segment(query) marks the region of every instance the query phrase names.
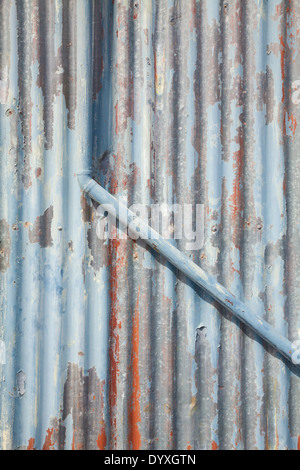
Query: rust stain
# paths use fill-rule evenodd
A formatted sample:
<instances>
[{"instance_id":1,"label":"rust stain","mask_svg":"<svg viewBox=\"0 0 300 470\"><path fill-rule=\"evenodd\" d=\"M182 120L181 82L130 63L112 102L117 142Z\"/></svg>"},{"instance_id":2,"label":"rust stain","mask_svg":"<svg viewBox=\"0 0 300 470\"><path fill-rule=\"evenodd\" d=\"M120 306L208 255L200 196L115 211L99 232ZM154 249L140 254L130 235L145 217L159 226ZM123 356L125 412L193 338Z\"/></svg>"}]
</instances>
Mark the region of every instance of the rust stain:
<instances>
[{"instance_id":1,"label":"rust stain","mask_svg":"<svg viewBox=\"0 0 300 470\"><path fill-rule=\"evenodd\" d=\"M72 449L73 451L77 451L84 450L84 443L82 442L78 442L78 439L75 439L75 436L77 432L75 428L73 432Z\"/></svg>"},{"instance_id":2,"label":"rust stain","mask_svg":"<svg viewBox=\"0 0 300 470\"><path fill-rule=\"evenodd\" d=\"M196 0L192 0L191 11L191 15L189 23L190 27L190 33L192 33L196 25Z\"/></svg>"},{"instance_id":3,"label":"rust stain","mask_svg":"<svg viewBox=\"0 0 300 470\"><path fill-rule=\"evenodd\" d=\"M52 426L53 428L53 433L51 439L52 442L56 450L62 450L64 449L66 434L66 429L61 419L53 418L50 423L50 430Z\"/></svg>"},{"instance_id":4,"label":"rust stain","mask_svg":"<svg viewBox=\"0 0 300 470\"><path fill-rule=\"evenodd\" d=\"M283 182L283 192L285 197L286 197L287 183L287 175L285 171Z\"/></svg>"},{"instance_id":5,"label":"rust stain","mask_svg":"<svg viewBox=\"0 0 300 470\"><path fill-rule=\"evenodd\" d=\"M34 445L35 447L35 440L34 438L30 438L28 444L27 450L30 451L31 451L35 450Z\"/></svg>"},{"instance_id":6,"label":"rust stain","mask_svg":"<svg viewBox=\"0 0 300 470\"><path fill-rule=\"evenodd\" d=\"M55 444L56 443L52 442L52 437L54 432L54 428L48 428L47 433L47 435L45 439L45 442L43 446L43 451L55 450L54 449Z\"/></svg>"},{"instance_id":7,"label":"rust stain","mask_svg":"<svg viewBox=\"0 0 300 470\"><path fill-rule=\"evenodd\" d=\"M136 2L134 6L133 17L133 18L135 21L138 17L139 9L139 4Z\"/></svg>"},{"instance_id":8,"label":"rust stain","mask_svg":"<svg viewBox=\"0 0 300 470\"><path fill-rule=\"evenodd\" d=\"M289 115L289 128L291 131L293 135L293 138L295 138L295 134L297 127L298 124L296 118L292 113L290 117Z\"/></svg>"},{"instance_id":9,"label":"rust stain","mask_svg":"<svg viewBox=\"0 0 300 470\"><path fill-rule=\"evenodd\" d=\"M109 404L111 412L111 448L117 448L117 423L116 419L117 393L117 385L119 373L119 332L120 326L118 322L118 299L117 295L118 279L118 267L116 261L113 262L113 253L117 255L120 244L120 240L112 240L110 244L110 249L109 254L111 269L110 295L111 301L110 337L109 357L110 361L110 371L109 394Z\"/></svg>"},{"instance_id":10,"label":"rust stain","mask_svg":"<svg viewBox=\"0 0 300 470\"><path fill-rule=\"evenodd\" d=\"M107 443L105 428L104 423L101 428L101 431L98 437L97 441L97 445L99 450L105 450L106 446L106 441Z\"/></svg>"},{"instance_id":11,"label":"rust stain","mask_svg":"<svg viewBox=\"0 0 300 470\"><path fill-rule=\"evenodd\" d=\"M76 450L75 447L75 429L73 433L72 446L72 451Z\"/></svg>"},{"instance_id":12,"label":"rust stain","mask_svg":"<svg viewBox=\"0 0 300 470\"><path fill-rule=\"evenodd\" d=\"M39 178L40 177L42 173L42 169L39 167L40 168L36 168L35 173L36 178Z\"/></svg>"},{"instance_id":13,"label":"rust stain","mask_svg":"<svg viewBox=\"0 0 300 470\"><path fill-rule=\"evenodd\" d=\"M233 163L234 179L233 186L231 194L229 198L229 206L231 211L233 232L233 242L236 248L240 249L242 233L241 227L243 226L243 210L244 206L243 183L244 159L245 152L244 135L244 129L242 125L237 128L237 136L234 138L240 149L233 154ZM223 189L226 193L226 185L224 179ZM241 122L243 122L243 114L240 117Z\"/></svg>"},{"instance_id":14,"label":"rust stain","mask_svg":"<svg viewBox=\"0 0 300 470\"><path fill-rule=\"evenodd\" d=\"M284 5L282 1L281 3L277 4L276 7L275 15L272 17L273 21L277 21L280 17L281 16L283 15L284 9Z\"/></svg>"},{"instance_id":15,"label":"rust stain","mask_svg":"<svg viewBox=\"0 0 300 470\"><path fill-rule=\"evenodd\" d=\"M276 424L276 449L274 450L278 450L279 448L280 443L279 439L279 435L277 421Z\"/></svg>"},{"instance_id":16,"label":"rust stain","mask_svg":"<svg viewBox=\"0 0 300 470\"><path fill-rule=\"evenodd\" d=\"M212 443L212 449L213 451L217 451L219 447L218 446L216 442L214 440Z\"/></svg>"},{"instance_id":17,"label":"rust stain","mask_svg":"<svg viewBox=\"0 0 300 470\"><path fill-rule=\"evenodd\" d=\"M149 43L149 32L148 28L145 28L144 31L145 41L144 39L145 45L147 45L148 47Z\"/></svg>"},{"instance_id":18,"label":"rust stain","mask_svg":"<svg viewBox=\"0 0 300 470\"><path fill-rule=\"evenodd\" d=\"M52 419L51 420L50 425L47 431L44 444L42 449L43 451L56 450L63 450L64 446L65 438L66 434L66 430L61 421L61 420L54 418Z\"/></svg>"},{"instance_id":19,"label":"rust stain","mask_svg":"<svg viewBox=\"0 0 300 470\"><path fill-rule=\"evenodd\" d=\"M53 218L53 206L51 206L47 209L46 209L43 215L37 218L32 229L29 232L29 238L31 243L39 243L42 248L52 247L53 242L51 234L51 226Z\"/></svg>"},{"instance_id":20,"label":"rust stain","mask_svg":"<svg viewBox=\"0 0 300 470\"><path fill-rule=\"evenodd\" d=\"M243 157L243 149L235 152L233 157L234 161L233 168L235 172L235 176L233 188L233 193L230 198L233 222L236 224L238 217L240 211L240 207L242 195L242 185L243 177L242 173L243 165L242 167ZM242 140L240 137L239 141L241 144Z\"/></svg>"},{"instance_id":21,"label":"rust stain","mask_svg":"<svg viewBox=\"0 0 300 470\"><path fill-rule=\"evenodd\" d=\"M129 405L129 446L131 450L140 450L141 444L141 435L139 429L138 424L141 420L140 407L139 398L140 400L140 389L139 366L139 310L140 290L140 286L139 288L136 307L134 314L133 324L132 339L131 368L132 378L132 393Z\"/></svg>"},{"instance_id":22,"label":"rust stain","mask_svg":"<svg viewBox=\"0 0 300 470\"><path fill-rule=\"evenodd\" d=\"M128 187L129 189L134 187L139 184L140 180L140 170L136 163L134 162L129 165L128 174L124 175L123 179L122 180L123 187Z\"/></svg>"},{"instance_id":23,"label":"rust stain","mask_svg":"<svg viewBox=\"0 0 300 470\"><path fill-rule=\"evenodd\" d=\"M281 66L282 86L282 103L286 102L285 101L285 57L286 48L284 40L282 35L279 36L280 44L280 60Z\"/></svg>"},{"instance_id":24,"label":"rust stain","mask_svg":"<svg viewBox=\"0 0 300 470\"><path fill-rule=\"evenodd\" d=\"M300 435L298 438L298 449L300 452Z\"/></svg>"}]
</instances>

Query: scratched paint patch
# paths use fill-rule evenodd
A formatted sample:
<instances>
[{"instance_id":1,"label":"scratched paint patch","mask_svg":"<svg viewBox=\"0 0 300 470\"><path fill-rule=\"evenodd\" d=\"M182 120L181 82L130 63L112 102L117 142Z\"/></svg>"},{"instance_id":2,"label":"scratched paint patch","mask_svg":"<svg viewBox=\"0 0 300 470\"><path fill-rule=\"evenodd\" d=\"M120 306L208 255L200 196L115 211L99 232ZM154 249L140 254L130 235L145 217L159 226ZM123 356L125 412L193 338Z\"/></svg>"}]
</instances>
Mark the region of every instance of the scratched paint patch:
<instances>
[{"instance_id":1,"label":"scratched paint patch","mask_svg":"<svg viewBox=\"0 0 300 470\"><path fill-rule=\"evenodd\" d=\"M31 243L39 243L42 248L52 247L53 242L51 234L51 226L53 218L53 206L50 206L44 213L43 215L37 218L32 229L30 229L29 234L29 238Z\"/></svg>"},{"instance_id":2,"label":"scratched paint patch","mask_svg":"<svg viewBox=\"0 0 300 470\"><path fill-rule=\"evenodd\" d=\"M70 414L73 420L73 437L72 450L89 449L99 449L104 450L106 443L106 438L104 418L104 402L103 398L105 382L100 380L94 367L89 370L86 376L83 370L76 364L69 363L68 368L67 379L64 388L63 411L62 418L64 422ZM76 395L73 393L76 389Z\"/></svg>"},{"instance_id":3,"label":"scratched paint patch","mask_svg":"<svg viewBox=\"0 0 300 470\"><path fill-rule=\"evenodd\" d=\"M66 441L67 435L67 428L66 421L71 416L72 420L73 436L71 444L71 450L105 450L107 443L106 427L104 417L104 395L105 381L101 381L97 375L96 369L92 368L85 374L83 369L76 364L68 363L67 379L64 385L63 404L60 416L51 418L48 429L47 428L42 449L44 451L57 450L70 450ZM27 450L38 450L36 444L36 439L32 436L28 441Z\"/></svg>"},{"instance_id":4,"label":"scratched paint patch","mask_svg":"<svg viewBox=\"0 0 300 470\"><path fill-rule=\"evenodd\" d=\"M16 377L16 385L18 396L21 398L25 395L26 391L26 375L23 370L19 371Z\"/></svg>"},{"instance_id":5,"label":"scratched paint patch","mask_svg":"<svg viewBox=\"0 0 300 470\"><path fill-rule=\"evenodd\" d=\"M62 3L62 22L63 26L62 35L62 44L57 51L54 46L55 42L55 7L54 0L49 0L43 9L39 11L38 26L40 32L39 37L39 75L37 81L37 86L42 89L44 100L43 115L45 139L45 149L51 149L54 145L53 131L54 117L54 112L53 108L56 96L59 96L61 87L68 112L67 119L67 124L70 129L75 129L75 115L77 100L77 66L76 68L77 55L76 21L72 22L68 20L71 10L75 18L76 15L76 1L72 0ZM49 83L49 76L53 79ZM42 33L47 30L47 34Z\"/></svg>"},{"instance_id":6,"label":"scratched paint patch","mask_svg":"<svg viewBox=\"0 0 300 470\"><path fill-rule=\"evenodd\" d=\"M66 435L66 431L65 427L59 419L53 418L51 421L50 426L47 430L45 439L42 450L44 451L57 450L63 450ZM27 450L34 450L34 443L35 441L32 437L29 441L29 445Z\"/></svg>"},{"instance_id":7,"label":"scratched paint patch","mask_svg":"<svg viewBox=\"0 0 300 470\"><path fill-rule=\"evenodd\" d=\"M264 72L258 73L256 78L257 82L257 107L258 111L262 111L265 106L265 124L267 125L273 122L275 110L274 82L274 78L272 70L269 66L266 66L266 71Z\"/></svg>"}]
</instances>

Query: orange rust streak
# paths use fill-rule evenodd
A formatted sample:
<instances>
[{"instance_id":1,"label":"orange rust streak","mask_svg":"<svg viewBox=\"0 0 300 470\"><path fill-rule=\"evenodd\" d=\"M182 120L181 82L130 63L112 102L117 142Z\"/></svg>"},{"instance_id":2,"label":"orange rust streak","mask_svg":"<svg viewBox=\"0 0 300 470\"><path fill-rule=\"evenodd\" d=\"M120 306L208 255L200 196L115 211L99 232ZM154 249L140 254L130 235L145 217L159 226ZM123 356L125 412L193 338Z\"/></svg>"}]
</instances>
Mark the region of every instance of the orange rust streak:
<instances>
[{"instance_id":1,"label":"orange rust streak","mask_svg":"<svg viewBox=\"0 0 300 470\"><path fill-rule=\"evenodd\" d=\"M282 35L279 36L279 37L281 48L281 53L280 51L281 57L281 66L282 84L282 103L284 103L285 99L285 83L284 85L285 77L285 45L284 40Z\"/></svg>"},{"instance_id":2,"label":"orange rust streak","mask_svg":"<svg viewBox=\"0 0 300 470\"><path fill-rule=\"evenodd\" d=\"M196 4L196 0L193 0L192 3L191 7L191 11L190 24L190 32L192 33L195 26L196 11L197 9Z\"/></svg>"},{"instance_id":3,"label":"orange rust streak","mask_svg":"<svg viewBox=\"0 0 300 470\"><path fill-rule=\"evenodd\" d=\"M286 177L286 173L283 181L283 190L285 197L286 195L286 184L287 182Z\"/></svg>"},{"instance_id":4,"label":"orange rust streak","mask_svg":"<svg viewBox=\"0 0 300 470\"><path fill-rule=\"evenodd\" d=\"M99 450L105 450L106 446L106 441L107 443L105 428L103 425L102 428L97 440L97 445Z\"/></svg>"},{"instance_id":5,"label":"orange rust streak","mask_svg":"<svg viewBox=\"0 0 300 470\"><path fill-rule=\"evenodd\" d=\"M237 217L239 213L240 208L241 194L242 170L243 149L241 139L240 144L241 150L235 152L234 157L234 162L233 166L235 173L235 178L234 182L233 193L230 199L233 219L234 224L237 220Z\"/></svg>"},{"instance_id":6,"label":"orange rust streak","mask_svg":"<svg viewBox=\"0 0 300 470\"><path fill-rule=\"evenodd\" d=\"M133 389L130 402L129 415L130 430L129 435L129 445L132 450L140 450L141 444L141 437L139 429L138 424L141 420L139 398L140 400L140 389L139 366L139 309L140 287L139 288L137 299L137 303L134 316L133 328L132 337L132 354L131 361Z\"/></svg>"},{"instance_id":7,"label":"orange rust streak","mask_svg":"<svg viewBox=\"0 0 300 470\"><path fill-rule=\"evenodd\" d=\"M78 430L74 429L73 434L72 447L72 451L81 450L83 450L84 446L84 444L79 442L76 442L76 438L75 437L77 431Z\"/></svg>"},{"instance_id":8,"label":"orange rust streak","mask_svg":"<svg viewBox=\"0 0 300 470\"><path fill-rule=\"evenodd\" d=\"M298 449L300 452L300 435L298 438Z\"/></svg>"},{"instance_id":9,"label":"orange rust streak","mask_svg":"<svg viewBox=\"0 0 300 470\"><path fill-rule=\"evenodd\" d=\"M35 440L36 439L32 438L30 439L29 440L27 450L30 451L35 450L34 446L35 444Z\"/></svg>"},{"instance_id":10,"label":"orange rust streak","mask_svg":"<svg viewBox=\"0 0 300 470\"><path fill-rule=\"evenodd\" d=\"M47 435L45 439L45 442L43 447L43 451L55 450L54 449L54 443L51 442L52 436L53 436L54 428L47 430Z\"/></svg>"},{"instance_id":11,"label":"orange rust streak","mask_svg":"<svg viewBox=\"0 0 300 470\"><path fill-rule=\"evenodd\" d=\"M117 395L117 385L119 373L119 340L118 329L120 328L118 322L118 299L117 294L118 280L117 282L118 274L118 268L115 261L113 259L113 252L117 258L117 252L120 245L120 241L115 239L111 241L109 251L109 263L111 267L111 286L110 290L111 306L110 335L111 338L109 351L110 365L109 399L109 405L111 417L111 432L112 440L111 447L116 449L117 443L117 424L116 417Z\"/></svg>"},{"instance_id":12,"label":"orange rust streak","mask_svg":"<svg viewBox=\"0 0 300 470\"><path fill-rule=\"evenodd\" d=\"M233 190L229 200L232 219L233 231L233 242L236 248L240 250L240 239L239 235L240 231L243 205L244 202L243 197L242 185L243 179L243 171L244 149L244 131L243 127L240 127L237 129L238 133L235 140L240 149L233 154L233 167L235 175L233 185Z\"/></svg>"},{"instance_id":13,"label":"orange rust streak","mask_svg":"<svg viewBox=\"0 0 300 470\"><path fill-rule=\"evenodd\" d=\"M292 113L290 117L289 116L290 125L291 126L289 126L292 133L295 138L295 134L296 130L298 124L296 118Z\"/></svg>"},{"instance_id":14,"label":"orange rust streak","mask_svg":"<svg viewBox=\"0 0 300 470\"><path fill-rule=\"evenodd\" d=\"M213 451L217 451L218 450L218 446L216 442L214 440L212 443L212 449Z\"/></svg>"}]
</instances>

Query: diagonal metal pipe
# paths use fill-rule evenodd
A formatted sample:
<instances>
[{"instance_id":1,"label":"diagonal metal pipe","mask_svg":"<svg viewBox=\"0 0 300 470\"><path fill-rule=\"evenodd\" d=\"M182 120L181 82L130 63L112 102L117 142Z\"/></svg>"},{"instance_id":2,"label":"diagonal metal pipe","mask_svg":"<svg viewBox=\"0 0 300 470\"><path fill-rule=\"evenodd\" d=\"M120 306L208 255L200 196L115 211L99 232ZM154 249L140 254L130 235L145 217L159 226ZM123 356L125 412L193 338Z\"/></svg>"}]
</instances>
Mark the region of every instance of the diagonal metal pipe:
<instances>
[{"instance_id":1,"label":"diagonal metal pipe","mask_svg":"<svg viewBox=\"0 0 300 470\"><path fill-rule=\"evenodd\" d=\"M106 211L111 212L112 206L118 220L125 226L138 227L137 234L151 247L157 252L164 256L169 262L205 291L221 305L231 312L233 315L250 328L259 336L295 365L293 358L293 344L270 324L261 317L250 311L248 307L208 274L170 243L164 239L154 230L125 206L120 204L118 200L91 178L89 170L85 170L77 174L78 180L82 190L94 200L103 206Z\"/></svg>"}]
</instances>

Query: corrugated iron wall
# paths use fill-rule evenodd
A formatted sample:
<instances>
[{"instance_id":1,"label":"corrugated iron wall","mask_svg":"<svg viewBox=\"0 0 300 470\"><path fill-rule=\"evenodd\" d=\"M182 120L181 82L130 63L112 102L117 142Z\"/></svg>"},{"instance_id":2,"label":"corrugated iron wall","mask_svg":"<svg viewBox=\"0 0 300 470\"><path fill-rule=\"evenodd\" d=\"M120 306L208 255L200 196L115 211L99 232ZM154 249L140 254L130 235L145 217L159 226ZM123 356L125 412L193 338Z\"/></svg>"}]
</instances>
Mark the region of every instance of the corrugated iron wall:
<instances>
[{"instance_id":1,"label":"corrugated iron wall","mask_svg":"<svg viewBox=\"0 0 300 470\"><path fill-rule=\"evenodd\" d=\"M199 251L186 253L216 279L293 341L300 339L300 209L299 106L293 102L293 82L300 78L300 4L295 0L0 0L0 203L0 275L1 297L0 338L6 346L6 365L0 365L0 448L10 449L300 449L300 374L163 259L142 243L129 240L100 241L96 234L95 206L81 193L75 173L91 166L92 176L113 194L127 196L129 203L197 203L205 205L205 246ZM176 245L184 252L183 242Z\"/></svg>"}]
</instances>

